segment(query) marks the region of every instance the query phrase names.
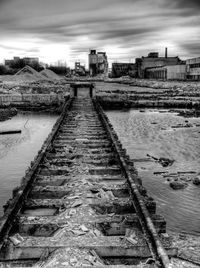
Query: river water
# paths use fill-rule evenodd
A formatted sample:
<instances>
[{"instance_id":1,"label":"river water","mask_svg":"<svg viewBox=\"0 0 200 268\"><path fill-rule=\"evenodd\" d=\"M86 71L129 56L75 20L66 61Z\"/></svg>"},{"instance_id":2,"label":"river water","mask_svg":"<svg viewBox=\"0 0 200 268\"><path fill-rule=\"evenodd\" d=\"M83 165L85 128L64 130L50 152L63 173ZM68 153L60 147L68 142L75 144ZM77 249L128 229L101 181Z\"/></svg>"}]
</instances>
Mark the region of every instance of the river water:
<instances>
[{"instance_id":1,"label":"river water","mask_svg":"<svg viewBox=\"0 0 200 268\"><path fill-rule=\"evenodd\" d=\"M142 111L132 109L125 111L108 111L106 112L124 147L131 158L135 160L135 165L146 189L149 195L153 197L157 204L157 213L163 215L167 222L167 226L168 230L200 235L200 186L195 186L192 182L188 182L188 187L181 190L173 190L169 185L166 174L181 172L192 172L190 173L181 175L187 179L191 179L196 176L200 171L200 118L192 118L188 119L178 116L174 113L156 110L146 110ZM157 162L148 157L147 154L157 157L164 157L175 160L172 166L168 167L163 167ZM186 119L194 126L190 128L171 128L179 124L186 124ZM167 172L163 174L154 174L154 172Z\"/></svg>"},{"instance_id":2,"label":"river water","mask_svg":"<svg viewBox=\"0 0 200 268\"><path fill-rule=\"evenodd\" d=\"M0 135L0 217L3 213L3 206L10 197L12 197L12 191L15 187L20 185L21 178L24 176L26 170L29 166L31 162L37 154L41 147L45 139L46 139L58 117L57 115L44 114L30 113L24 114L19 114L10 120L4 122L0 122L0 130L21 129L22 133L21 134L5 135Z\"/></svg>"}]
</instances>

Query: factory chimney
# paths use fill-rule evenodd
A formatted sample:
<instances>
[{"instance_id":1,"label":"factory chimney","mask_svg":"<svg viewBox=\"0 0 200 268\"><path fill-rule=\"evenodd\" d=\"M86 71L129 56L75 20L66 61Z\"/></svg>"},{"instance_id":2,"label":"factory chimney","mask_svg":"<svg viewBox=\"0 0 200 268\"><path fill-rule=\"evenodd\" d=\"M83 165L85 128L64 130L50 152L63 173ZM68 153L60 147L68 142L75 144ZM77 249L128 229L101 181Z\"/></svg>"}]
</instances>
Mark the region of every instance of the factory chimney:
<instances>
[{"instance_id":1,"label":"factory chimney","mask_svg":"<svg viewBox=\"0 0 200 268\"><path fill-rule=\"evenodd\" d=\"M165 51L165 58L169 57L168 56L168 48L166 46Z\"/></svg>"}]
</instances>

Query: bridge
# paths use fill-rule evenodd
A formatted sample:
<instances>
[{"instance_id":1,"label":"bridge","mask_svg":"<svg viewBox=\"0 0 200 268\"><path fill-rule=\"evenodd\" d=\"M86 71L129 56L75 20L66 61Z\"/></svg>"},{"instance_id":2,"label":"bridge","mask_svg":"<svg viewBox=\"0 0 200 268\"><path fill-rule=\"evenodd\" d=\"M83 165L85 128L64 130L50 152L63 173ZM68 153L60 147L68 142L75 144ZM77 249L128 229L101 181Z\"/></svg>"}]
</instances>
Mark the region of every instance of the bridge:
<instances>
[{"instance_id":1,"label":"bridge","mask_svg":"<svg viewBox=\"0 0 200 268\"><path fill-rule=\"evenodd\" d=\"M123 268L128 267L162 267L167 268L172 267L170 263L170 257L177 256L177 248L172 245L170 237L166 232L166 223L163 217L156 214L156 203L148 194L139 177L133 163L122 146L113 128L99 103L94 96L93 85L89 83L71 85L72 90L71 98L64 104L62 113L54 126L52 130L19 186L13 192L13 197L5 206L5 212L0 222L0 267L40 267L44 268L55 267L78 267L82 266L91 267Z\"/></svg>"}]
</instances>

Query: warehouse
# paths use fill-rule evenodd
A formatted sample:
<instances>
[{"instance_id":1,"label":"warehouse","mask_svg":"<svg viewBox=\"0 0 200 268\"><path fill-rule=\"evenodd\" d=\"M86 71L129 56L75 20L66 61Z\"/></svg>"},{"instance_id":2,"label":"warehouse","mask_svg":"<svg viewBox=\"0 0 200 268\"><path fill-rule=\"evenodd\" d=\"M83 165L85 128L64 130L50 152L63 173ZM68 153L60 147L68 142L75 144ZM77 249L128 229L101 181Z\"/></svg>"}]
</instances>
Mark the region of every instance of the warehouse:
<instances>
[{"instance_id":1,"label":"warehouse","mask_svg":"<svg viewBox=\"0 0 200 268\"><path fill-rule=\"evenodd\" d=\"M185 80L186 78L186 65L184 64L180 64L182 65L163 66L162 67L148 68L146 70L146 77L150 79L156 79L173 80Z\"/></svg>"},{"instance_id":2,"label":"warehouse","mask_svg":"<svg viewBox=\"0 0 200 268\"><path fill-rule=\"evenodd\" d=\"M187 78L193 80L200 80L200 57L196 58L194 58L186 60L186 66Z\"/></svg>"}]
</instances>

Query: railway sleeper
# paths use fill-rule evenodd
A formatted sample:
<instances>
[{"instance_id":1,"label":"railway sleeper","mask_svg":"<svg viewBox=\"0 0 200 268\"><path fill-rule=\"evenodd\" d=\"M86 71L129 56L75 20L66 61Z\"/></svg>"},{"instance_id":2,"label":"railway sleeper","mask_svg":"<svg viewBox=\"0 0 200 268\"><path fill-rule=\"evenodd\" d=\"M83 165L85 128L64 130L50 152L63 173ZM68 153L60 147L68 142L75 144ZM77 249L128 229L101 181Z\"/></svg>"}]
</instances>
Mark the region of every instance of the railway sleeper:
<instances>
[{"instance_id":1,"label":"railway sleeper","mask_svg":"<svg viewBox=\"0 0 200 268\"><path fill-rule=\"evenodd\" d=\"M51 198L52 199L57 198L55 199L60 199L64 197L67 199L67 195L71 194L72 191L69 188L69 187L67 183L65 185L41 185L35 184L35 186L33 186L32 190L29 195L29 198L36 199L47 199ZM116 187L116 185L111 185L113 186L107 187L106 185L101 187L100 185L96 186L92 186L89 190L93 193L93 197L95 198L95 194L101 194L101 189L106 193L110 193L112 198L118 199L119 198L128 198L129 196L129 191L126 185ZM146 192L143 187L140 187L140 191L143 196L143 197L147 198L148 197ZM63 180L62 183L63 184Z\"/></svg>"},{"instance_id":2,"label":"railway sleeper","mask_svg":"<svg viewBox=\"0 0 200 268\"><path fill-rule=\"evenodd\" d=\"M48 255L58 249L75 248L83 248L87 250L93 250L102 258L140 258L144 259L147 258L151 258L151 253L144 237L136 233L135 240L132 244L129 240L124 237L119 236L85 237L87 236L70 237L66 236L50 237L34 237L26 236L23 241L16 245L11 242L8 243L7 248L5 255L1 256L1 259L6 260L19 260L34 259L39 260L46 249L48 251ZM170 243L168 239L166 240L163 235L162 243L169 256L177 256L177 248L173 248Z\"/></svg>"},{"instance_id":3,"label":"railway sleeper","mask_svg":"<svg viewBox=\"0 0 200 268\"><path fill-rule=\"evenodd\" d=\"M126 234L127 229L131 230L135 230L140 231L140 225L137 214L113 215L106 214L108 215L99 215L91 216L86 218L84 217L80 217L73 222L79 225L84 224L86 227L91 229L96 228L104 235L109 236L116 236L118 235L122 236ZM18 231L19 234L24 236L28 235L35 236L52 236L58 229L65 228L67 225L69 220L62 216L56 216L58 217L53 216L43 217L23 216L23 214L19 219L15 231ZM152 219L158 233L166 233L166 222L162 216L158 215L152 215Z\"/></svg>"},{"instance_id":4,"label":"railway sleeper","mask_svg":"<svg viewBox=\"0 0 200 268\"><path fill-rule=\"evenodd\" d=\"M135 207L134 209L133 201L128 198L121 198L117 200L110 200L106 201L98 200L96 201L92 200L91 203L92 208L94 208L98 213L103 214L115 213L116 214L125 214L135 212ZM155 214L156 210L156 203L151 198L149 199L145 198L147 199L144 199L144 204L145 202L146 207L150 214Z\"/></svg>"}]
</instances>

